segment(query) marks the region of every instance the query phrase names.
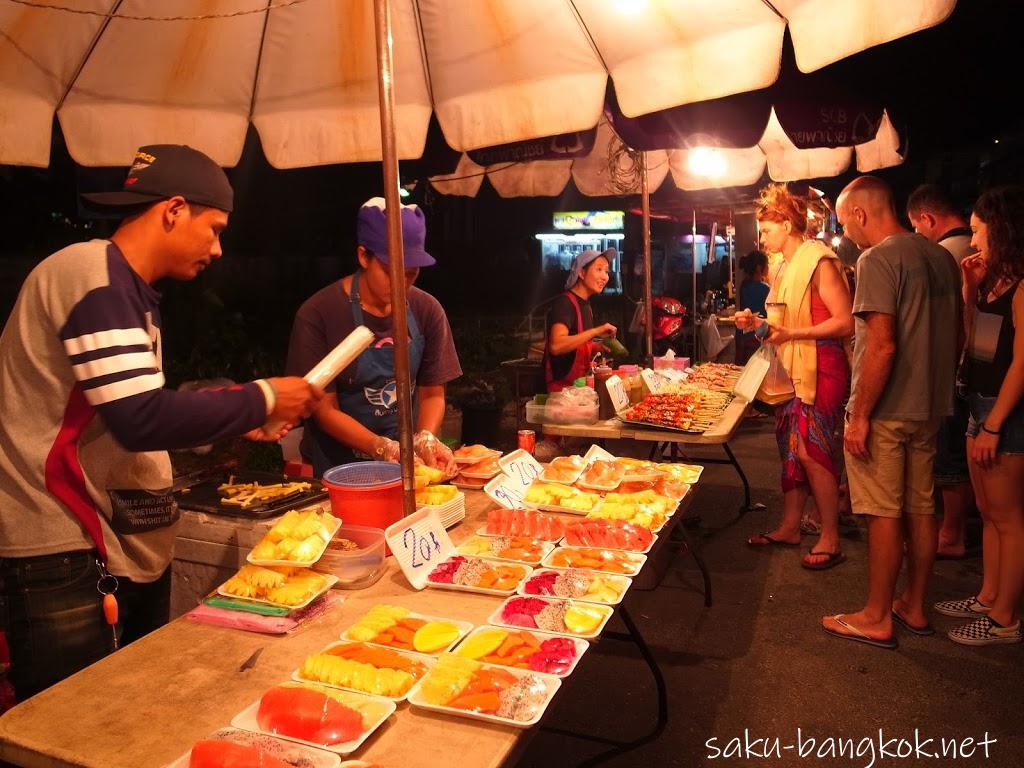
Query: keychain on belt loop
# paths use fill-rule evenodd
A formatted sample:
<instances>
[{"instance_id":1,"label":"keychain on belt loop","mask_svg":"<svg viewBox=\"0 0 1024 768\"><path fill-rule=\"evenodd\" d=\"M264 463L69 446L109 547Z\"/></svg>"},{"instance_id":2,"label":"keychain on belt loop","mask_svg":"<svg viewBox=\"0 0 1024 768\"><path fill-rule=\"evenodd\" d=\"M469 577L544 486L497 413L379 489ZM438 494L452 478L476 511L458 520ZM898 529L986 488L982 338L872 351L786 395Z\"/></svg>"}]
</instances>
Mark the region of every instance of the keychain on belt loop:
<instances>
[{"instance_id":1,"label":"keychain on belt loop","mask_svg":"<svg viewBox=\"0 0 1024 768\"><path fill-rule=\"evenodd\" d=\"M120 647L117 634L118 612L118 604L115 594L118 588L118 579L109 573L103 561L97 558L95 562L99 573L99 578L96 585L97 590L102 596L102 603L104 618L112 630L112 645L114 651Z\"/></svg>"}]
</instances>

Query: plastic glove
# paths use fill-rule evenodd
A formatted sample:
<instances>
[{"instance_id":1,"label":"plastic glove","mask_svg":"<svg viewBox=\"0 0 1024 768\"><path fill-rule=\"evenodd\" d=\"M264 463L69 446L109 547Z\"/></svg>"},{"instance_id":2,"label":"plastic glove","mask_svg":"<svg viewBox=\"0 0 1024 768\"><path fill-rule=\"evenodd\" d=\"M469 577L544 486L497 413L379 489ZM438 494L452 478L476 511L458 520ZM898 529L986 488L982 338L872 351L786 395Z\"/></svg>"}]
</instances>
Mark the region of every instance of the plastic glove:
<instances>
[{"instance_id":1,"label":"plastic glove","mask_svg":"<svg viewBox=\"0 0 1024 768\"><path fill-rule=\"evenodd\" d=\"M414 452L428 466L444 470L446 478L454 477L458 473L458 468L451 450L428 430L422 430L414 435L413 442Z\"/></svg>"},{"instance_id":2,"label":"plastic glove","mask_svg":"<svg viewBox=\"0 0 1024 768\"><path fill-rule=\"evenodd\" d=\"M373 443L373 457L380 460L397 464L400 460L400 445L398 441L381 436L378 436Z\"/></svg>"}]
</instances>

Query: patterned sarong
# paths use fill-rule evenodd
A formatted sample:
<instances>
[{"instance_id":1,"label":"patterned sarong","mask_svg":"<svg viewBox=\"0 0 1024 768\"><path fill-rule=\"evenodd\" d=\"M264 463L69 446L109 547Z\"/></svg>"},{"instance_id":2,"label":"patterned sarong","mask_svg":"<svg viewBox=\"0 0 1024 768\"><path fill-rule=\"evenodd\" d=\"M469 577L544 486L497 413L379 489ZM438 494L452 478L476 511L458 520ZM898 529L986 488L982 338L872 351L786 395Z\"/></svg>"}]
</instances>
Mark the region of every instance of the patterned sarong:
<instances>
[{"instance_id":1,"label":"patterned sarong","mask_svg":"<svg viewBox=\"0 0 1024 768\"><path fill-rule=\"evenodd\" d=\"M798 455L799 440L803 441L808 455L814 461L829 470L838 480L839 472L838 452L842 450L840 439L844 404L847 398L850 378L849 364L842 345L835 339L817 340L817 374L815 404L807 406L797 397L777 407L775 411L777 440L782 462L782 490L787 492L808 481Z\"/></svg>"}]
</instances>

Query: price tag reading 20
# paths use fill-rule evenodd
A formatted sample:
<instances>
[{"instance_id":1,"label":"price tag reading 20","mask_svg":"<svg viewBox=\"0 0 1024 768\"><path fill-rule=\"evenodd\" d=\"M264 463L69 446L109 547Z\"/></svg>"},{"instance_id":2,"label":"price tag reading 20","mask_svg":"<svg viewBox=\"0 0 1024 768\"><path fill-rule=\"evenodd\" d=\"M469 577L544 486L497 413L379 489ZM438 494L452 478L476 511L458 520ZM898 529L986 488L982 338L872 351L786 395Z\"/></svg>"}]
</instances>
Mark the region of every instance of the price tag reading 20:
<instances>
[{"instance_id":1,"label":"price tag reading 20","mask_svg":"<svg viewBox=\"0 0 1024 768\"><path fill-rule=\"evenodd\" d=\"M503 471L489 482L484 489L488 496L502 506L511 509L520 507L527 489L531 484L542 472L542 466L525 450L520 449L501 458L498 463Z\"/></svg>"},{"instance_id":2,"label":"price tag reading 20","mask_svg":"<svg viewBox=\"0 0 1024 768\"><path fill-rule=\"evenodd\" d=\"M420 531L415 528L407 528L402 535L402 544L409 556L411 567L416 568L429 564L435 555L441 553L441 544L434 530Z\"/></svg>"},{"instance_id":3,"label":"price tag reading 20","mask_svg":"<svg viewBox=\"0 0 1024 768\"><path fill-rule=\"evenodd\" d=\"M454 546L436 512L425 507L407 517L402 519L388 527L385 534L387 543L395 559L412 586L417 590L426 587L430 571L454 553Z\"/></svg>"}]
</instances>

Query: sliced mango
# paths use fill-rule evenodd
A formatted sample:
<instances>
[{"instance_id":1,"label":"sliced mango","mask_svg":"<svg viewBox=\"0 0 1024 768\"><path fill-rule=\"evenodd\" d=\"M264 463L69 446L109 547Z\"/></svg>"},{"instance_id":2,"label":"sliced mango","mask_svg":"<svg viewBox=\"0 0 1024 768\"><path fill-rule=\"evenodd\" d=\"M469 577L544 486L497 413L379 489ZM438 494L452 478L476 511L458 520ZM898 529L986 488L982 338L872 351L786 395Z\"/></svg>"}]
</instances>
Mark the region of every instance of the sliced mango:
<instances>
[{"instance_id":1,"label":"sliced mango","mask_svg":"<svg viewBox=\"0 0 1024 768\"><path fill-rule=\"evenodd\" d=\"M501 646L508 634L506 630L494 629L485 629L468 638L456 651L457 655L477 659L490 655Z\"/></svg>"},{"instance_id":2,"label":"sliced mango","mask_svg":"<svg viewBox=\"0 0 1024 768\"><path fill-rule=\"evenodd\" d=\"M433 653L447 647L457 640L460 634L459 627L449 622L427 622L414 633L412 644L415 651L423 653Z\"/></svg>"}]
</instances>

